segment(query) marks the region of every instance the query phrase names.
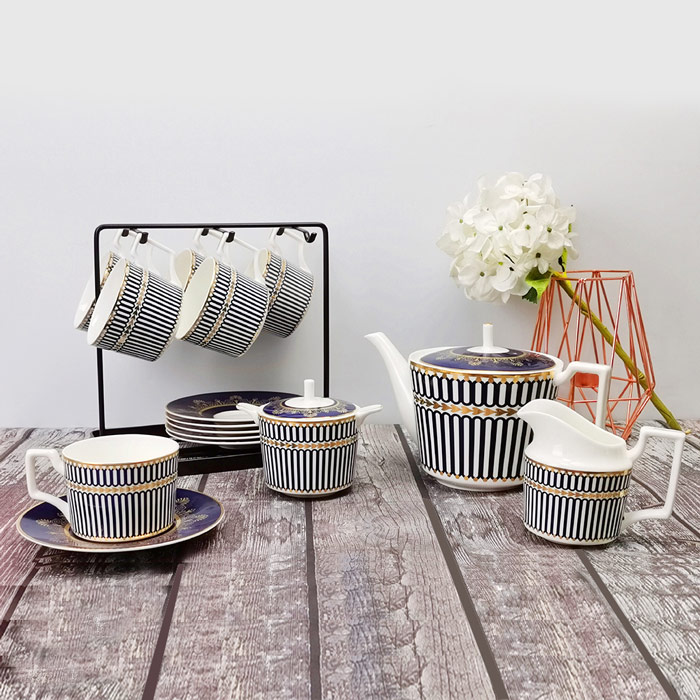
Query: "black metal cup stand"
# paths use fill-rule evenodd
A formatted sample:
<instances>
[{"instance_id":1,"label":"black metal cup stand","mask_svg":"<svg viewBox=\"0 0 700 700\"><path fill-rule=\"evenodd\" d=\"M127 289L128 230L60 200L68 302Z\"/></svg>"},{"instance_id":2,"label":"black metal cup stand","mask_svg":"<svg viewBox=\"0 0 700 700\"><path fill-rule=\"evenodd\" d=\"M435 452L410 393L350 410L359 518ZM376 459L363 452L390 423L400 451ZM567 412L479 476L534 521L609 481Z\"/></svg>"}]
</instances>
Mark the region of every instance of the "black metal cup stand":
<instances>
[{"instance_id":1,"label":"black metal cup stand","mask_svg":"<svg viewBox=\"0 0 700 700\"><path fill-rule=\"evenodd\" d=\"M94 266L95 300L101 292L100 237L103 232L121 230L123 236L138 235L140 244L147 243L149 230L176 229L201 229L204 236L211 230L227 235L227 241L231 242L236 234L236 229L277 229L276 234L281 236L287 228L302 233L307 243L312 245L318 238L316 228L321 234L323 259L322 270L323 304L323 395L327 397L330 391L329 347L330 343L328 278L329 274L328 229L325 224L318 222L272 222L268 223L184 223L116 224L102 224L94 230ZM259 446L232 451L215 446L181 444L178 470L180 475L198 474L260 467L262 463ZM128 433L166 435L164 424L110 428L106 428L103 351L96 348L99 428L92 435L99 436Z\"/></svg>"}]
</instances>

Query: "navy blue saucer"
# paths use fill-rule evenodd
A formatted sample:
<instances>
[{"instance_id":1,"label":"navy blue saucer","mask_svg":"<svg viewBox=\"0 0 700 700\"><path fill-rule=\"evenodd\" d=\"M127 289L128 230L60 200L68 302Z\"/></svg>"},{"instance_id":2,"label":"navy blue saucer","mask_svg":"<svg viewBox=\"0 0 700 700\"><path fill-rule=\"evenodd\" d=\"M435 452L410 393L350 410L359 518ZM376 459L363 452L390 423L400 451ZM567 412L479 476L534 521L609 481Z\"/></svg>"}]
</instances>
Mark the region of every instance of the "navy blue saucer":
<instances>
[{"instance_id":1,"label":"navy blue saucer","mask_svg":"<svg viewBox=\"0 0 700 700\"><path fill-rule=\"evenodd\" d=\"M176 492L175 515L175 524L170 530L155 537L128 542L117 542L113 544L83 540L75 536L62 513L54 506L46 502L42 502L25 511L17 520L16 525L19 533L29 541L49 548L69 551L103 553L109 553L144 550L176 544L199 536L214 528L223 518L223 507L217 500L206 494L191 490L178 488Z\"/></svg>"}]
</instances>

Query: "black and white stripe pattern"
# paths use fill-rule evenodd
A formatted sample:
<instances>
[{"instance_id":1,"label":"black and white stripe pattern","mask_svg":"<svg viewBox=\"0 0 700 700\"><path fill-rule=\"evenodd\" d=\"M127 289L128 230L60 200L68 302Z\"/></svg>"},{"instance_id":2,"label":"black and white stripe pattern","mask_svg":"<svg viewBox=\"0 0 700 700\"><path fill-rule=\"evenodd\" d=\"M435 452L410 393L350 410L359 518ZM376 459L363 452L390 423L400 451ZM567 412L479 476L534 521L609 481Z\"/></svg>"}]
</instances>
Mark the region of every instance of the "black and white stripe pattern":
<instances>
[{"instance_id":1,"label":"black and white stripe pattern","mask_svg":"<svg viewBox=\"0 0 700 700\"><path fill-rule=\"evenodd\" d=\"M152 273L147 272L145 293L136 313L134 324L122 344L114 347L115 351L150 361L158 359L174 337L182 301L182 289Z\"/></svg>"},{"instance_id":2,"label":"black and white stripe pattern","mask_svg":"<svg viewBox=\"0 0 700 700\"><path fill-rule=\"evenodd\" d=\"M326 443L344 439L354 436L357 432L356 422L354 418L335 421L299 422L280 421L266 418L260 421L260 435L271 440L286 442L303 443Z\"/></svg>"},{"instance_id":3,"label":"black and white stripe pattern","mask_svg":"<svg viewBox=\"0 0 700 700\"><path fill-rule=\"evenodd\" d=\"M304 316L312 298L314 285L314 279L311 274L289 263L278 255L268 250L268 261L265 272L265 283L270 291L271 296L269 312L264 326L266 330L283 337L287 337L297 328Z\"/></svg>"},{"instance_id":4,"label":"black and white stripe pattern","mask_svg":"<svg viewBox=\"0 0 700 700\"><path fill-rule=\"evenodd\" d=\"M551 540L571 544L602 544L613 540L618 536L623 518L631 471L589 474L564 470L536 463L525 457L524 500L523 520L526 528L534 533Z\"/></svg>"},{"instance_id":5,"label":"black and white stripe pattern","mask_svg":"<svg viewBox=\"0 0 700 700\"><path fill-rule=\"evenodd\" d=\"M123 284L112 312L101 334L93 344L105 350L110 350L151 361L158 359L171 341L174 335L182 301L182 291L179 287L129 262L125 268Z\"/></svg>"},{"instance_id":6,"label":"black and white stripe pattern","mask_svg":"<svg viewBox=\"0 0 700 700\"><path fill-rule=\"evenodd\" d=\"M100 284L100 290L103 287L111 271L121 258L116 252L111 251L108 256L102 278ZM77 327L78 330L87 331L94 311L96 300L93 298L92 302L83 320Z\"/></svg>"},{"instance_id":7,"label":"black and white stripe pattern","mask_svg":"<svg viewBox=\"0 0 700 700\"><path fill-rule=\"evenodd\" d=\"M202 347L206 347L236 357L243 355L249 348L258 336L263 326L269 305L269 293L266 287L238 272L234 272L233 293L211 331L201 342Z\"/></svg>"},{"instance_id":8,"label":"black and white stripe pattern","mask_svg":"<svg viewBox=\"0 0 700 700\"><path fill-rule=\"evenodd\" d=\"M350 486L354 476L354 466L358 435L356 422L354 418L334 421L316 421L307 423L270 420L261 417L260 428L265 484L272 489L295 495L321 495L342 490Z\"/></svg>"},{"instance_id":9,"label":"black and white stripe pattern","mask_svg":"<svg viewBox=\"0 0 700 700\"><path fill-rule=\"evenodd\" d=\"M489 377L462 375L458 379L446 376L450 371L431 372L423 370L420 366L412 365L413 390L419 396L436 401L473 406L493 408L513 408L518 409L535 398L552 398L553 376L549 374L544 375L540 374L534 375L530 378L526 375L519 375L514 380L504 375Z\"/></svg>"},{"instance_id":10,"label":"black and white stripe pattern","mask_svg":"<svg viewBox=\"0 0 700 700\"><path fill-rule=\"evenodd\" d=\"M349 443L336 447L310 449L288 448L279 447L262 440L262 448L265 482L272 489L298 495L317 495L343 490L351 485L354 475L354 468L357 440L356 435Z\"/></svg>"},{"instance_id":11,"label":"black and white stripe pattern","mask_svg":"<svg viewBox=\"0 0 700 700\"><path fill-rule=\"evenodd\" d=\"M420 454L422 462L426 469L443 477L486 482L512 482L513 487L521 482L524 449L532 437L532 429L515 415L517 409L536 398L555 398L556 390L551 375L522 375L516 379L496 379L485 377L463 375L455 379L444 372L429 372L412 364L411 368Z\"/></svg>"},{"instance_id":12,"label":"black and white stripe pattern","mask_svg":"<svg viewBox=\"0 0 700 700\"><path fill-rule=\"evenodd\" d=\"M586 493L607 493L628 490L632 470L609 473L591 473L576 471L568 471L540 464L525 456L525 470L526 478L535 483L553 489Z\"/></svg>"},{"instance_id":13,"label":"black and white stripe pattern","mask_svg":"<svg viewBox=\"0 0 700 700\"><path fill-rule=\"evenodd\" d=\"M198 320L182 339L200 346L210 333L221 315L230 296L232 284L235 284L235 273L228 265L215 261L214 282Z\"/></svg>"},{"instance_id":14,"label":"black and white stripe pattern","mask_svg":"<svg viewBox=\"0 0 700 700\"><path fill-rule=\"evenodd\" d=\"M124 541L152 536L170 527L174 520L174 513L178 455L174 454L160 460L140 465L103 467L84 465L64 460L71 526L75 536L96 541Z\"/></svg>"},{"instance_id":15,"label":"black and white stripe pattern","mask_svg":"<svg viewBox=\"0 0 700 700\"><path fill-rule=\"evenodd\" d=\"M93 344L105 350L113 350L119 341L136 311L138 299L142 293L145 271L139 266L127 262L124 272L124 279L114 307L101 333Z\"/></svg>"},{"instance_id":16,"label":"black and white stripe pattern","mask_svg":"<svg viewBox=\"0 0 700 700\"><path fill-rule=\"evenodd\" d=\"M205 256L191 249L191 262L188 273L185 280L181 281L183 292L188 287L189 282L196 271L205 259Z\"/></svg>"}]
</instances>

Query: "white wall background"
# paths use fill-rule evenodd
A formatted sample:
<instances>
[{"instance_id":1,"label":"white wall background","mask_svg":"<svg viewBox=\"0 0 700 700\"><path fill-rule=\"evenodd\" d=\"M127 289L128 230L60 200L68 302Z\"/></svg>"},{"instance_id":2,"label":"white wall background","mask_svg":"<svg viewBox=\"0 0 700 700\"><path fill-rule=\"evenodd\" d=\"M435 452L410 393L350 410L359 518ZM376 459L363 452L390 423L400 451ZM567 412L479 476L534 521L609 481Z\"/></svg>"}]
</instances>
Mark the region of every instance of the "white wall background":
<instances>
[{"instance_id":1,"label":"white wall background","mask_svg":"<svg viewBox=\"0 0 700 700\"><path fill-rule=\"evenodd\" d=\"M398 418L382 366L363 334L384 329L403 351L443 344L477 342L482 320L498 323L497 340L516 347L529 345L536 308L519 300L500 307L466 301L447 276L449 261L435 246L447 204L462 197L482 173L515 170L550 173L562 201L577 206L580 256L576 267L631 268L635 273L656 370L659 394L679 416L700 416L695 355L700 343L697 272L700 249L700 93L695 28L678 4L666 2L661 16L636 3L430 3L417 10L404 3L286 3L65 2L13 4L0 26L0 307L2 315L0 425L93 425L96 421L94 354L70 322L89 269L91 232L98 223L117 220L227 220L321 219L330 225L332 260L332 394L359 402L384 402L383 422ZM156 364L108 356L108 423L158 421L164 401L196 391L253 387L296 390L305 376L320 377L319 298L302 332L291 340L264 339L240 362L180 343Z\"/></svg>"}]
</instances>

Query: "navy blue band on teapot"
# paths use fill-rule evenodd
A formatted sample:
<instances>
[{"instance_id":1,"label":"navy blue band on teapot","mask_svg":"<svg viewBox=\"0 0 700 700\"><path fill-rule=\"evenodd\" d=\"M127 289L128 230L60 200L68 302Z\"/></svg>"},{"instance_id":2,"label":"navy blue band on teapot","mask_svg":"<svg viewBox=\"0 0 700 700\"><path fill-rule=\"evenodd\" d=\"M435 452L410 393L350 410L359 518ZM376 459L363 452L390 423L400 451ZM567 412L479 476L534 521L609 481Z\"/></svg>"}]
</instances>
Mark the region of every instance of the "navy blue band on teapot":
<instances>
[{"instance_id":1,"label":"navy blue band on teapot","mask_svg":"<svg viewBox=\"0 0 700 700\"><path fill-rule=\"evenodd\" d=\"M418 359L419 363L426 364L442 369L448 369L460 371L473 371L502 373L513 372L541 372L553 368L556 363L552 357L532 351L513 349L495 346L493 340L493 324L484 324L482 346L445 348L429 352Z\"/></svg>"},{"instance_id":2,"label":"navy blue band on teapot","mask_svg":"<svg viewBox=\"0 0 700 700\"><path fill-rule=\"evenodd\" d=\"M538 353L513 349L501 348L505 352L493 353L478 352L474 348L456 347L429 353L420 358L419 362L443 369L464 370L472 370L486 372L535 372L548 370L555 366L555 361L551 358Z\"/></svg>"}]
</instances>

